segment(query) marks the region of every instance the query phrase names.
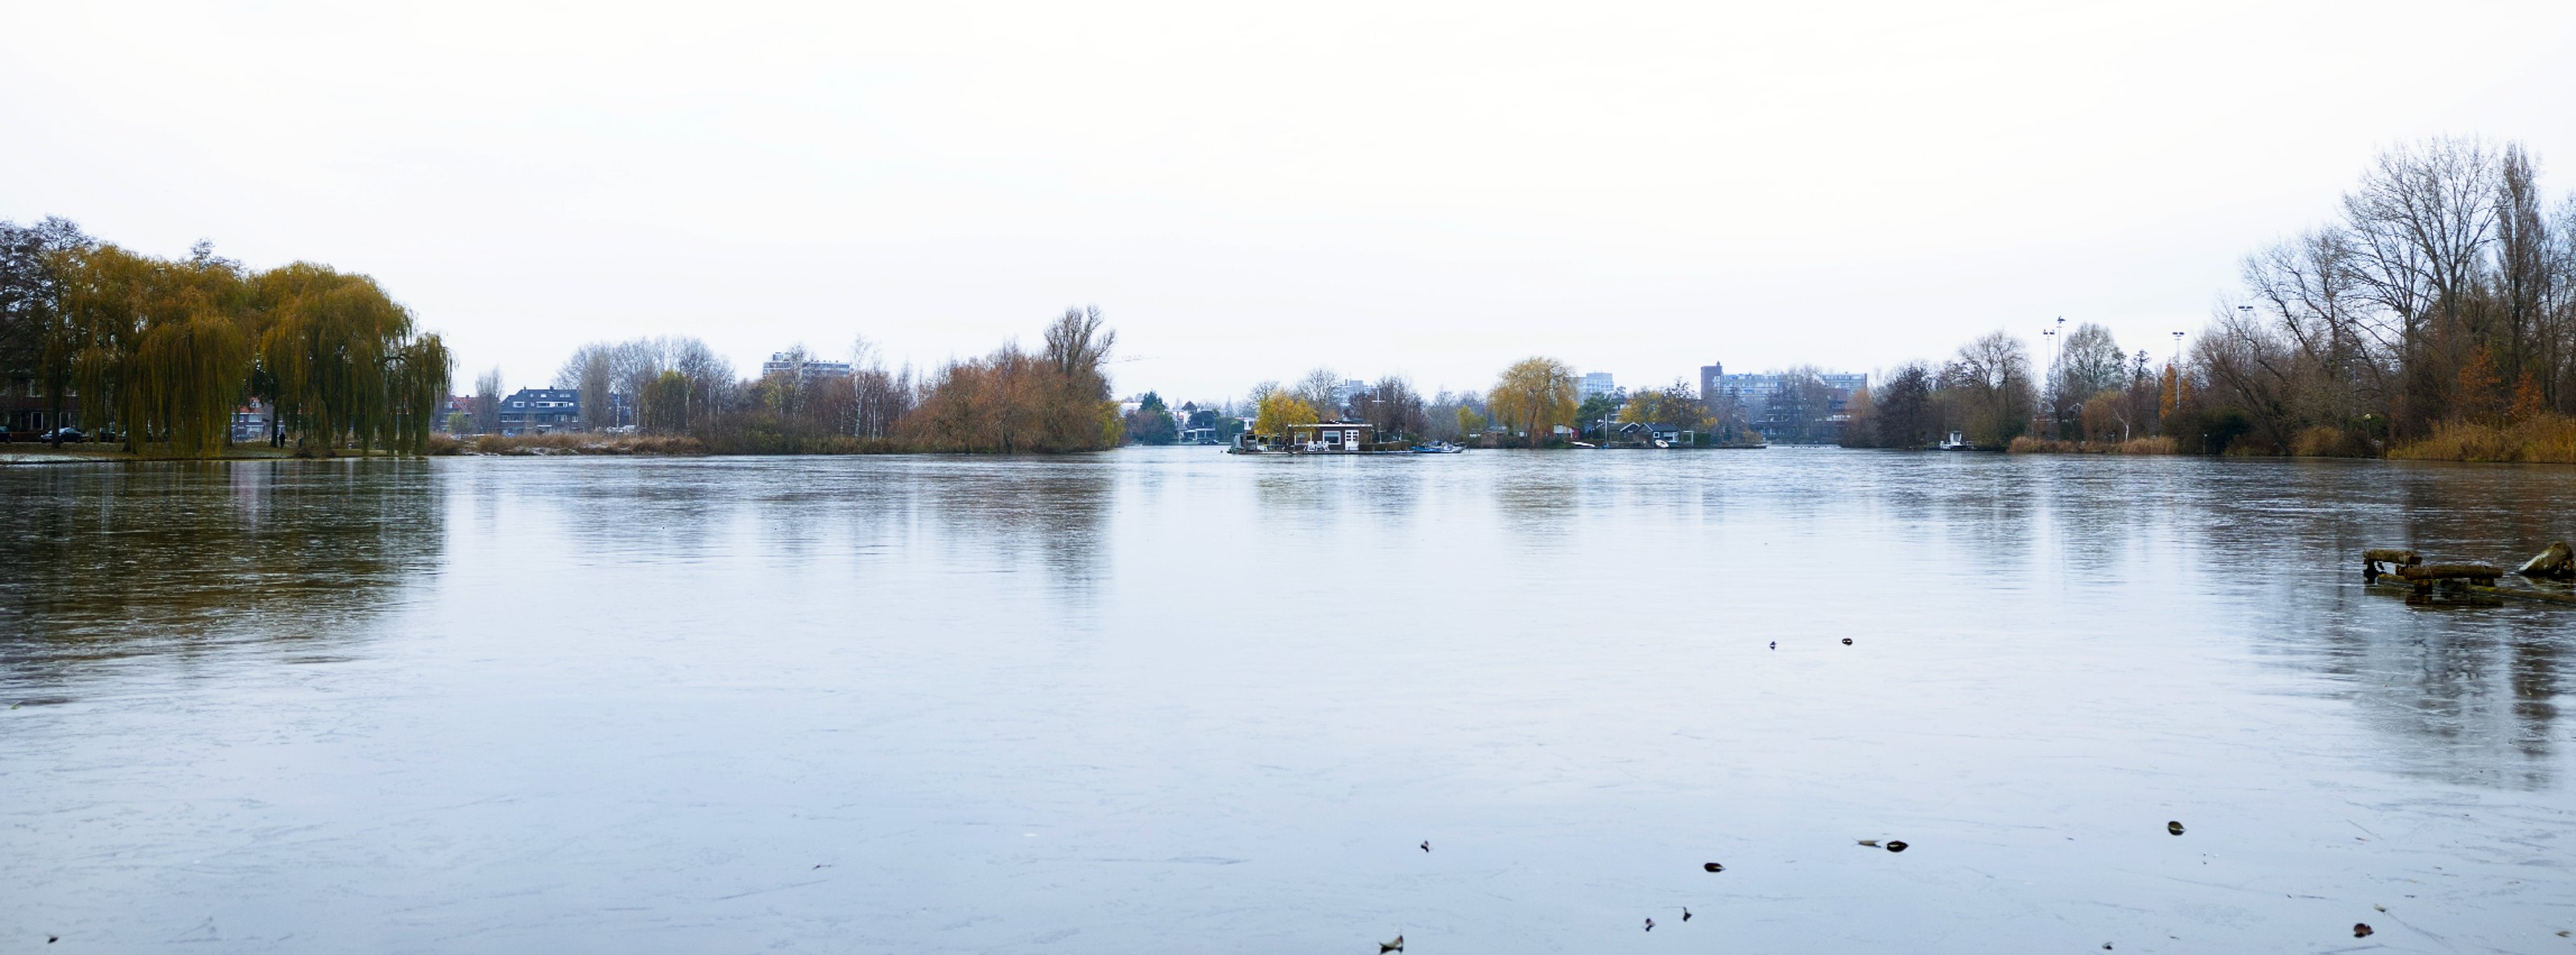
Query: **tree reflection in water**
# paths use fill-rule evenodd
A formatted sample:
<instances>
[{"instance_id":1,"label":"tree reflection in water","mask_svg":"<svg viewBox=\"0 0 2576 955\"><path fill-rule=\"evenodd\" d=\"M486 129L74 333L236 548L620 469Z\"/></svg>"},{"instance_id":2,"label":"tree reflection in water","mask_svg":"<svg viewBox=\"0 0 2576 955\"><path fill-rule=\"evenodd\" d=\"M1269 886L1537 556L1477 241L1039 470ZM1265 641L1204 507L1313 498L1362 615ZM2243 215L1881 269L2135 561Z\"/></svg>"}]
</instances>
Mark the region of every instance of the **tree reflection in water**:
<instances>
[{"instance_id":1,"label":"tree reflection in water","mask_svg":"<svg viewBox=\"0 0 2576 955\"><path fill-rule=\"evenodd\" d=\"M244 641L340 639L356 635L421 575L436 573L442 544L442 503L429 461L354 460L0 468L0 499L11 501L8 529L0 535L0 658L13 672L144 653L183 653Z\"/></svg>"}]
</instances>

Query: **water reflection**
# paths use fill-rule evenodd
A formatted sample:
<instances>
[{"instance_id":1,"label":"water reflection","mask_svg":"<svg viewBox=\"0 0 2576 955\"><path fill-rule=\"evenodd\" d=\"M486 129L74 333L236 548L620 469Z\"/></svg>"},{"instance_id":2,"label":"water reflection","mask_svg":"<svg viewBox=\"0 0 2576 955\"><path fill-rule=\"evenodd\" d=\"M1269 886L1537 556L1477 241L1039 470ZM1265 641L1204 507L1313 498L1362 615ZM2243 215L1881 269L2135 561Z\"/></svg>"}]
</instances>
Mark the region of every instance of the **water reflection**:
<instances>
[{"instance_id":1,"label":"water reflection","mask_svg":"<svg viewBox=\"0 0 2576 955\"><path fill-rule=\"evenodd\" d=\"M149 652L190 652L237 641L304 639L363 631L365 617L385 612L418 577L438 572L444 499L427 461L339 462L180 463L125 467L60 466L0 468L0 499L9 500L12 524L0 541L0 663L17 675L78 661Z\"/></svg>"},{"instance_id":2,"label":"water reflection","mask_svg":"<svg viewBox=\"0 0 2576 955\"><path fill-rule=\"evenodd\" d=\"M2570 612L2539 606L2424 611L2361 589L2353 555L2373 543L2497 561L2537 548L2576 505L2565 471L1833 452L1473 454L1424 460L1247 461L1180 447L1076 458L510 459L103 469L0 469L0 487L27 517L0 532L0 678L27 707L0 713L0 917L111 948L149 947L219 923L233 945L314 951L585 947L630 934L646 946L844 951L855 936L911 951L1331 950L1380 923L1462 950L1594 950L1606 939L1665 945L1633 928L1650 906L1693 904L1703 929L1751 950L2022 951L2177 938L2209 950L2298 950L2394 885L2409 923L2472 947L2522 951L2549 910L2512 895L2565 874L2540 848L2570 824L2563 696ZM1913 841L1903 857L1851 851L1853 837Z\"/></svg>"},{"instance_id":3,"label":"water reflection","mask_svg":"<svg viewBox=\"0 0 2576 955\"><path fill-rule=\"evenodd\" d=\"M2173 598L2223 613L2240 612L2255 624L2252 635L2269 651L2330 676L2389 747L2386 753L2401 770L2467 785L2541 789L2556 783L2552 748L2564 644L2576 627L2570 608L2517 602L2478 608L2410 608L2394 595L2366 591L2358 575L2358 552L2376 546L2415 548L2438 560L2513 564L2570 529L2550 527L2576 510L2563 477L2516 469L2322 462L2180 462L2189 478L2171 493L2175 513L2190 530L2179 542L2192 586Z\"/></svg>"}]
</instances>

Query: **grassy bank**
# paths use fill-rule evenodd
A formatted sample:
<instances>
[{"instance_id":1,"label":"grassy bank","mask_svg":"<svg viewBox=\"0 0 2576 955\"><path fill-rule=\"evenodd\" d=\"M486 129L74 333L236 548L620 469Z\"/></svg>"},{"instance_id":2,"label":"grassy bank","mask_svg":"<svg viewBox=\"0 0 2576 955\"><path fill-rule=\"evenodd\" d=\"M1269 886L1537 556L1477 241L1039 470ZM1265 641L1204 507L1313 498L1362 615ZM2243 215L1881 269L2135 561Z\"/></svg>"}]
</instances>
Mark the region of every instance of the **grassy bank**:
<instances>
[{"instance_id":1,"label":"grassy bank","mask_svg":"<svg viewBox=\"0 0 2576 955\"><path fill-rule=\"evenodd\" d=\"M2431 437L2390 450L2389 457L2395 459L2475 462L2508 462L2576 464L2576 417L2544 412L2504 426L2453 422L2437 425Z\"/></svg>"}]
</instances>

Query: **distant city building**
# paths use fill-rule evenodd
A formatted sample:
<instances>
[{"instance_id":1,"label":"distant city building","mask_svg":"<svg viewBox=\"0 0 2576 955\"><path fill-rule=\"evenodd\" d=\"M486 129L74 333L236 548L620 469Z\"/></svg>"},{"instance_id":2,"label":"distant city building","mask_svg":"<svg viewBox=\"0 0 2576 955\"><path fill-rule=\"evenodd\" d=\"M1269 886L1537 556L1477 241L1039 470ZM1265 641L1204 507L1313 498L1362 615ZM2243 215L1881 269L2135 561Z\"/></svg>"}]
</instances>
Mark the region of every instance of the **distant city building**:
<instances>
[{"instance_id":1,"label":"distant city building","mask_svg":"<svg viewBox=\"0 0 2576 955\"><path fill-rule=\"evenodd\" d=\"M1747 420L1769 440L1791 440L1797 423L1788 420L1793 416L1787 408L1775 406L1774 398L1797 381L1795 376L1783 374L1724 374L1721 364L1702 367L1703 399L1730 398L1743 405ZM1868 377L1865 373L1818 373L1811 379L1824 386L1826 397L1821 434L1810 432L1809 439L1829 441L1837 439L1841 425L1850 419L1845 407L1852 395L1866 388Z\"/></svg>"},{"instance_id":2,"label":"distant city building","mask_svg":"<svg viewBox=\"0 0 2576 955\"><path fill-rule=\"evenodd\" d=\"M1336 388L1336 398L1337 404L1335 409L1319 409L1319 411L1328 410L1337 411L1351 407L1354 398L1360 393L1367 390L1366 382L1356 379L1348 379Z\"/></svg>"},{"instance_id":3,"label":"distant city building","mask_svg":"<svg viewBox=\"0 0 2576 955\"><path fill-rule=\"evenodd\" d=\"M547 431L579 428L580 392L576 389L520 389L504 399L499 410L500 425L506 431Z\"/></svg>"},{"instance_id":4,"label":"distant city building","mask_svg":"<svg viewBox=\"0 0 2576 955\"><path fill-rule=\"evenodd\" d=\"M1578 402L1588 401L1597 396L1614 395L1617 391L1611 372L1591 372L1583 375L1578 384Z\"/></svg>"},{"instance_id":5,"label":"distant city building","mask_svg":"<svg viewBox=\"0 0 2576 955\"><path fill-rule=\"evenodd\" d=\"M796 373L801 380L809 381L818 378L835 377L849 377L853 372L852 363L827 361L783 353L774 353L762 364L762 377L785 373Z\"/></svg>"}]
</instances>

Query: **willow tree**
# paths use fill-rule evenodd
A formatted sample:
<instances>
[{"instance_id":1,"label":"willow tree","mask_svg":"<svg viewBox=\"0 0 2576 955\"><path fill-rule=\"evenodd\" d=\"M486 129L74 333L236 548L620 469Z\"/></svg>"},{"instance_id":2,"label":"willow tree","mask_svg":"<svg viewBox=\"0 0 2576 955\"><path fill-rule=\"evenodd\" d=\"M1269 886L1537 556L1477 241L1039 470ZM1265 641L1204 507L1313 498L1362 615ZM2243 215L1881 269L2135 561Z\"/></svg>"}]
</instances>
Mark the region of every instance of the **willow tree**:
<instances>
[{"instance_id":1,"label":"willow tree","mask_svg":"<svg viewBox=\"0 0 2576 955\"><path fill-rule=\"evenodd\" d=\"M1488 406L1498 420L1525 431L1533 448L1543 443L1555 425L1571 423L1577 410L1575 376L1571 367L1553 358L1533 357L1517 362L1505 370L1487 397Z\"/></svg>"},{"instance_id":2,"label":"willow tree","mask_svg":"<svg viewBox=\"0 0 2576 955\"><path fill-rule=\"evenodd\" d=\"M56 390L81 395L80 416L82 426L93 431L121 421L121 399L128 396L130 357L140 345L154 293L156 262L111 244L59 252L50 263L59 283L59 317L45 343L49 365L57 365L67 378Z\"/></svg>"},{"instance_id":3,"label":"willow tree","mask_svg":"<svg viewBox=\"0 0 2576 955\"><path fill-rule=\"evenodd\" d=\"M452 359L437 335L415 336L411 312L393 301L373 279L310 263L296 263L258 275L254 283L265 321L256 350L280 413L292 412L305 438L318 444L321 453L330 454L346 445L417 453L425 448L432 412L451 381Z\"/></svg>"},{"instance_id":4,"label":"willow tree","mask_svg":"<svg viewBox=\"0 0 2576 955\"><path fill-rule=\"evenodd\" d=\"M200 242L186 261L153 261L143 299L142 332L129 356L120 401L128 419L129 448L136 429L167 440L177 454L203 457L221 448L228 438L232 411L245 395L250 366L250 342L242 323L249 303L239 264L213 255L209 244Z\"/></svg>"},{"instance_id":5,"label":"willow tree","mask_svg":"<svg viewBox=\"0 0 2576 955\"><path fill-rule=\"evenodd\" d=\"M250 349L240 324L229 314L200 309L185 319L158 323L144 334L132 359L125 404L132 414L132 424L164 436L178 455L203 457L222 447L228 436L231 414L245 388Z\"/></svg>"}]
</instances>

